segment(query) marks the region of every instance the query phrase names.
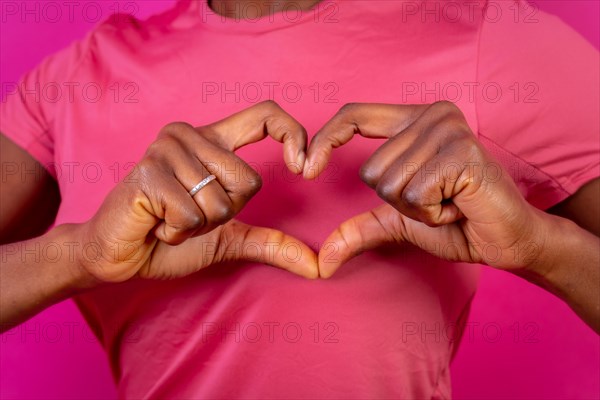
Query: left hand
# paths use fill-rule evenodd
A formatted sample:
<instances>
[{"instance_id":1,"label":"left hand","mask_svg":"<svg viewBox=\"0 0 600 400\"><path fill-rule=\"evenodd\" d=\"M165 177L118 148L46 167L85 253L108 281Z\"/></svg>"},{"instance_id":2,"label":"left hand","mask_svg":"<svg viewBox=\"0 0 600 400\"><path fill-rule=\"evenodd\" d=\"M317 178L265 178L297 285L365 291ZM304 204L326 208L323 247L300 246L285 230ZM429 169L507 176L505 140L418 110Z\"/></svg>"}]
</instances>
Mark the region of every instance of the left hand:
<instances>
[{"instance_id":1,"label":"left hand","mask_svg":"<svg viewBox=\"0 0 600 400\"><path fill-rule=\"evenodd\" d=\"M544 246L546 214L532 206L524 199L509 174L490 156L471 131L461 111L451 102L438 102L429 105L350 104L345 106L315 135L309 147L304 172L305 178L312 179L319 175L329 160L332 150L350 141L355 133L368 138L390 138L368 160L360 170L361 179L374 190L387 203L370 211L345 221L328 238L325 243L333 243L337 251L335 260L325 262L326 254L319 254L319 272L321 277L328 278L345 262L364 251L392 242L409 242L439 257L450 261L480 263L518 273L533 267Z\"/></svg>"}]
</instances>

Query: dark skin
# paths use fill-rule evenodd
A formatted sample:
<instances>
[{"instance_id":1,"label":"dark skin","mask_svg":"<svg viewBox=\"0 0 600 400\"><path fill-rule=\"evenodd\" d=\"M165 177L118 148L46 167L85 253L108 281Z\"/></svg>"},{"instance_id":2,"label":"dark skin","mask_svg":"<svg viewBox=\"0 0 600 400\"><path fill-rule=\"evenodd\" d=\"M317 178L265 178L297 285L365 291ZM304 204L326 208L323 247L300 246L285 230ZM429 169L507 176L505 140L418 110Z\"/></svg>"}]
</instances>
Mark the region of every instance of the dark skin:
<instances>
[{"instance_id":1,"label":"dark skin","mask_svg":"<svg viewBox=\"0 0 600 400\"><path fill-rule=\"evenodd\" d=\"M272 102L265 102L207 126L195 128L183 123L167 124L134 171L134 183L120 183L111 191L95 216L85 223L61 225L40 236L55 217L60 199L56 182L30 155L6 138L1 137L0 162L39 171L35 180L12 176L3 182L0 197L0 238L4 244L32 237L27 246L49 243L95 242L108 247L116 245L136 251L119 253L120 257L92 263L79 253L74 259L48 265L32 262L24 263L9 245L0 247L3 258L0 283L0 321L4 330L23 321L52 304L95 286L136 278L177 278L224 260L217 251L198 265L195 250L210 243L233 260L241 258L223 250L236 243L294 242L303 249L301 262L289 264L281 255L265 249L266 258L255 261L271 264L309 278L330 277L341 264L360 252L388 243L408 241L429 251L438 243L461 243L457 254L435 254L456 261L485 263L524 277L561 297L590 327L600 332L598 234L600 230L600 179L589 183L551 211L562 218L530 207L505 172L499 182L485 182L476 168L461 170L450 181L419 179L419 171L408 174L401 168L404 163L473 163L477 165L493 162L469 129L460 110L448 103L413 106L362 104L346 105L319 131L306 151L306 133L301 125ZM343 223L328 239L339 247L339 263L322 263L308 246L279 231L246 225L232 219L260 188L260 179L233 151L268 135L284 144L284 159L292 171L311 179L323 171L315 166L326 166L332 149L349 141L355 135L390 138L361 169L361 177L384 201L380 207ZM210 169L209 162L240 163L255 180L239 183L225 181L218 169ZM213 0L212 9L232 18L256 18L236 13L243 0ZM202 175L214 174L218 178L192 198L187 192ZM500 259L487 259L472 243L497 245L503 250ZM507 257L532 243L537 245L522 257ZM312 8L318 1L294 1L304 9ZM260 8L260 16L276 11L271 4ZM279 0L277 8L284 9L286 2Z\"/></svg>"},{"instance_id":2,"label":"dark skin","mask_svg":"<svg viewBox=\"0 0 600 400\"><path fill-rule=\"evenodd\" d=\"M319 0L301 0L267 1L231 0L209 0L209 4L212 10L218 14L229 18L238 19L256 19L274 13L284 11L289 4L293 4L295 10L308 10L321 1ZM251 3L253 7L243 7L244 3Z\"/></svg>"},{"instance_id":3,"label":"dark skin","mask_svg":"<svg viewBox=\"0 0 600 400\"><path fill-rule=\"evenodd\" d=\"M581 187L576 193L555 206L548 210L549 213L563 217L573 221L581 227L600 237L600 208L598 205L598 199L600 199L600 179L595 179Z\"/></svg>"},{"instance_id":4,"label":"dark skin","mask_svg":"<svg viewBox=\"0 0 600 400\"><path fill-rule=\"evenodd\" d=\"M235 243L293 242L302 248L302 261L289 264L278 252L260 260L309 278L331 276L343 263L359 253L387 243L410 242L438 256L454 261L485 263L521 276L561 297L595 330L599 331L598 272L598 238L570 221L535 209L525 201L508 175L504 172L500 181L486 182L477 168L466 168L445 180L427 180L414 171L408 174L399 167L407 163L426 164L484 165L494 161L475 139L458 108L447 102L417 106L370 104L346 105L316 134L306 152L306 133L299 123L272 102L265 102L208 126L195 128L183 123L167 124L135 169L130 182L122 182L111 191L95 216L87 223L61 225L28 244L92 242L105 246L107 255L116 243L120 248L135 250L118 252L121 258L108 258L93 263L81 256L58 265L25 264L6 247L1 248L7 260L0 271L2 324L7 328L19 323L53 303L98 285L124 281L133 277L150 278L176 278L224 260L217 251L208 258L196 250L208 243L230 255L228 260L244 259L224 250ZM349 141L355 135L390 138L363 166L360 177L382 197L386 204L342 223L325 242L338 246L338 263L325 262L322 254L319 260L309 247L292 237L271 229L248 226L232 219L260 187L260 177L233 153L237 148L269 136L284 144L284 159L292 171L312 179L320 174L333 149ZM32 203L31 199L41 200L35 180L21 184L15 180L12 187L2 191L3 215L23 212L23 205ZM586 203L599 183L596 179L558 208L580 217L583 224L598 227L585 218L597 212L597 202ZM213 167L203 162L239 163L254 180L230 183ZM22 150L3 138L2 162L37 163ZM196 182L197 176L217 175L217 179L192 198L187 192ZM479 249L490 244L500 247L502 257L490 260ZM456 253L437 254L434 249L440 243L458 244ZM7 232L12 219L2 217L0 221L1 232ZM32 196L15 202L13 193Z\"/></svg>"},{"instance_id":5,"label":"dark skin","mask_svg":"<svg viewBox=\"0 0 600 400\"><path fill-rule=\"evenodd\" d=\"M44 260L24 262L11 245L0 247L3 263L0 273L0 314L3 331L20 323L52 304L80 292L101 285L125 281L130 278L169 279L188 275L210 265L225 261L246 260L274 265L307 278L318 278L317 256L306 244L278 230L247 225L233 219L261 187L261 177L233 152L239 148L261 140L268 136L283 144L283 157L292 173L300 173L304 162L307 135L303 127L273 102L266 101L209 125L195 128L179 121L165 126L131 174L111 191L94 217L85 223L60 225L25 244L29 248L53 243L62 246L61 255L74 253L65 244L78 242L73 258L61 257L59 261L48 263ZM0 222L0 230L10 236L11 215L23 212L22 205L45 201L34 181L21 183L14 179L2 192L3 213ZM0 157L3 163L23 160L32 165L37 163L22 150L4 139ZM92 260L80 251L86 243L96 243L105 257ZM213 174L217 177L193 197L187 192L203 178ZM292 262L280 251L291 244L299 248L300 260ZM241 168L244 172L242 181L225 179L228 168ZM255 258L243 250L247 243L264 246ZM200 255L198 249L212 249ZM46 221L51 221L54 215L48 215ZM47 175L42 181L52 180ZM17 191L21 198L14 198Z\"/></svg>"},{"instance_id":6,"label":"dark skin","mask_svg":"<svg viewBox=\"0 0 600 400\"><path fill-rule=\"evenodd\" d=\"M15 242L38 236L44 233L54 220L60 203L60 194L56 180L34 159L25 151L3 135L0 135L0 154L3 165L8 165L3 171L7 171L2 178L2 193L0 205L0 244ZM21 171L36 171L35 174L22 176ZM10 196L3 195L10 192Z\"/></svg>"},{"instance_id":7,"label":"dark skin","mask_svg":"<svg viewBox=\"0 0 600 400\"><path fill-rule=\"evenodd\" d=\"M509 174L503 170L498 179L486 179L485 168L489 165L501 166L476 139L458 108L450 102L440 102L429 105L352 104L344 106L313 138L308 151L304 174L310 180L323 171L319 168L328 163L332 150L347 143L355 135L371 138L389 138L362 167L360 173L362 180L387 203L343 223L325 240L337 248L337 262L326 263L326 254L320 254L319 271L321 277L329 277L344 263L359 253L385 244L409 242L439 257L449 260L484 264L519 275L559 296L596 332L600 332L600 302L598 296L600 284L600 240L593 232L598 232L598 178L585 186L575 195L554 209L559 212L568 212L579 224L591 228L589 232L569 220L536 209L524 199ZM429 173L437 168L445 173L437 175ZM490 254L483 250L494 248Z\"/></svg>"}]
</instances>

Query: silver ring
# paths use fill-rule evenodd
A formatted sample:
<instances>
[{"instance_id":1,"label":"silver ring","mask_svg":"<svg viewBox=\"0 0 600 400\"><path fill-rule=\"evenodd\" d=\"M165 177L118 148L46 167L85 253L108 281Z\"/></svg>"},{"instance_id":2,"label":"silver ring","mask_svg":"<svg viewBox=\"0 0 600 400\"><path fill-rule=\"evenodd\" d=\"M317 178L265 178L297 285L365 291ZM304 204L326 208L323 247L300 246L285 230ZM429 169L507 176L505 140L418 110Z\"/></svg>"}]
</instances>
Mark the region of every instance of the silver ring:
<instances>
[{"instance_id":1,"label":"silver ring","mask_svg":"<svg viewBox=\"0 0 600 400\"><path fill-rule=\"evenodd\" d=\"M209 183L217 178L216 177L215 175L209 175L209 176L205 178L196 185L189 191L189 195L193 197L196 194Z\"/></svg>"}]
</instances>

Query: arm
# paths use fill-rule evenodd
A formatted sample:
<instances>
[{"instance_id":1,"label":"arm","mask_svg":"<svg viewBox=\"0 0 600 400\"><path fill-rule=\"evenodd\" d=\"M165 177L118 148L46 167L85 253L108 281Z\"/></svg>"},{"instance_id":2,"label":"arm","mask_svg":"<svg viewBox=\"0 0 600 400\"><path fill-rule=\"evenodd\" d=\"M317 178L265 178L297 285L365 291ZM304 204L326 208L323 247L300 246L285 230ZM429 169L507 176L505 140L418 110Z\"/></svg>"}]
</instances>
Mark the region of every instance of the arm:
<instances>
[{"instance_id":1,"label":"arm","mask_svg":"<svg viewBox=\"0 0 600 400\"><path fill-rule=\"evenodd\" d=\"M577 314L589 324L596 332L600 332L600 291L598 287L600 280L600 226L600 179L595 179L582 187L574 194L556 206L548 212L564 218L553 218L555 230L551 236L554 242L554 252L548 252L545 260L541 260L540 266L543 272L531 278L537 280L536 283L565 300Z\"/></svg>"},{"instance_id":2,"label":"arm","mask_svg":"<svg viewBox=\"0 0 600 400\"><path fill-rule=\"evenodd\" d=\"M60 196L57 183L41 164L25 151L0 133L0 163L2 171L2 189L0 193L0 244L18 241L41 235L53 222L60 203Z\"/></svg>"},{"instance_id":3,"label":"arm","mask_svg":"<svg viewBox=\"0 0 600 400\"><path fill-rule=\"evenodd\" d=\"M0 270L0 314L1 332L8 330L53 304L57 303L85 290L95 287L101 282L96 279L83 268L79 262L81 246L79 240L81 229L81 225L61 225L39 237L25 241L0 246L0 256L3 264Z\"/></svg>"},{"instance_id":4,"label":"arm","mask_svg":"<svg viewBox=\"0 0 600 400\"><path fill-rule=\"evenodd\" d=\"M568 219L551 215L545 214L548 221L548 227L547 244L537 260L529 267L523 277L563 299L584 321L598 333L600 333L600 239Z\"/></svg>"},{"instance_id":5,"label":"arm","mask_svg":"<svg viewBox=\"0 0 600 400\"><path fill-rule=\"evenodd\" d=\"M3 331L23 321L27 316L35 314L50 305L60 301L74 294L77 288L91 287L94 282L73 262L67 256L50 262L48 258L40 256L38 249L48 249L52 248L62 254L66 255L73 251L63 245L67 243L74 243L77 239L77 233L73 226L61 226L43 236L23 242L17 243L22 240L42 235L54 220L60 200L57 184L44 167L26 152L6 137L0 134L0 162L2 166L2 189L0 193L0 244L0 257L2 264L0 271L0 319Z\"/></svg>"},{"instance_id":6,"label":"arm","mask_svg":"<svg viewBox=\"0 0 600 400\"><path fill-rule=\"evenodd\" d=\"M562 202L548 210L549 213L563 217L573 221L581 227L600 237L600 178L591 181L582 187L575 193Z\"/></svg>"},{"instance_id":7,"label":"arm","mask_svg":"<svg viewBox=\"0 0 600 400\"><path fill-rule=\"evenodd\" d=\"M157 140L149 148L130 176L110 192L95 215L85 223L58 226L40 237L24 242L11 243L0 247L2 262L0 270L0 322L3 331L21 322L54 303L101 284L120 282L133 278L167 279L186 276L207 266L224 261L247 260L273 265L306 277L317 277L317 260L313 251L297 239L275 230L247 225L232 219L261 187L261 177L233 152L239 148L269 136L283 143L285 160L291 171L297 174L303 167L307 132L273 102L264 102L207 126L194 128L184 123L172 123L162 129ZM283 250L292 243L300 249L300 260L285 258ZM189 190L210 174L216 177L199 192L191 196ZM233 167L244 171L244 179L225 179ZM262 248L255 257L244 250L249 244ZM2 199L11 195L8 191L2 190ZM8 214L6 221L18 219ZM93 250L91 255L85 248Z\"/></svg>"}]
</instances>

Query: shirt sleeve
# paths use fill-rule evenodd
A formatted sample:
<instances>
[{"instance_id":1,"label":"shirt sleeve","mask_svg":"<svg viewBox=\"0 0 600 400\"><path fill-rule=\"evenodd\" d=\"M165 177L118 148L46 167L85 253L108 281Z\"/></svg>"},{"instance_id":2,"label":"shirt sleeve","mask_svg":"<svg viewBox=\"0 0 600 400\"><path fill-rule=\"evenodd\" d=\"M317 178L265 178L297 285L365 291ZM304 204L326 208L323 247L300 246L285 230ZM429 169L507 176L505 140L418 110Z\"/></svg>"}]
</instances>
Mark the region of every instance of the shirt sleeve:
<instances>
[{"instance_id":1,"label":"shirt sleeve","mask_svg":"<svg viewBox=\"0 0 600 400\"><path fill-rule=\"evenodd\" d=\"M87 39L75 42L68 47L46 58L36 67L27 73L17 82L3 82L7 89L0 105L0 132L28 152L56 178L56 172L53 166L56 136L53 127L53 122L60 108L68 106L70 93L77 84L71 80L72 73L84 58Z\"/></svg>"},{"instance_id":2,"label":"shirt sleeve","mask_svg":"<svg viewBox=\"0 0 600 400\"><path fill-rule=\"evenodd\" d=\"M546 209L567 198L586 183L600 175L600 103L599 54L595 48L558 18L534 9L524 1L493 2L494 9L488 11L482 25L479 47L477 83L480 89L476 101L480 140L510 173L529 202L539 208Z\"/></svg>"}]
</instances>

